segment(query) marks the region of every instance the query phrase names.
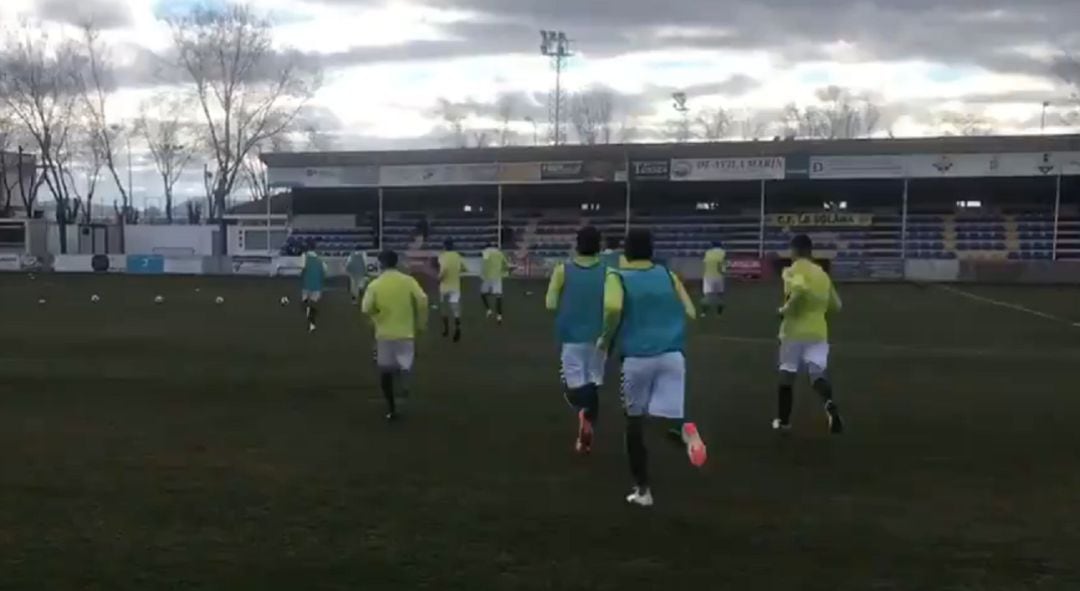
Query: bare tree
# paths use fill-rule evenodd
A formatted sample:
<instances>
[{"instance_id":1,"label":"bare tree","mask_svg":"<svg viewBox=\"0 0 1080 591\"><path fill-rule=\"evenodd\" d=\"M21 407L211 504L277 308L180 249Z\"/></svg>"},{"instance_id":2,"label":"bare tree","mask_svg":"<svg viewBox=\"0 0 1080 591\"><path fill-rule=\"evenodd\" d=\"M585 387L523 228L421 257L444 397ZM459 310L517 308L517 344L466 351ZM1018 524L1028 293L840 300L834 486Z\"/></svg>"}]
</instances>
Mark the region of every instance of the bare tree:
<instances>
[{"instance_id":1,"label":"bare tree","mask_svg":"<svg viewBox=\"0 0 1080 591\"><path fill-rule=\"evenodd\" d=\"M494 135L491 130L473 130L471 133L474 148L486 148L491 146L493 141Z\"/></svg>"},{"instance_id":2,"label":"bare tree","mask_svg":"<svg viewBox=\"0 0 1080 591\"><path fill-rule=\"evenodd\" d=\"M517 106L517 102L514 96L507 94L499 97L496 104L497 113L500 125L498 143L500 147L506 147L513 144L514 132L511 128L511 124L513 120Z\"/></svg>"},{"instance_id":3,"label":"bare tree","mask_svg":"<svg viewBox=\"0 0 1080 591\"><path fill-rule=\"evenodd\" d=\"M443 125L445 129L445 140L451 147L460 148L468 147L468 136L465 127L466 114L462 106L454 103L445 98L439 98L435 110L435 114L443 121Z\"/></svg>"},{"instance_id":4,"label":"bare tree","mask_svg":"<svg viewBox=\"0 0 1080 591\"><path fill-rule=\"evenodd\" d=\"M615 104L614 94L608 89L597 87L572 95L569 102L569 117L580 143L590 145L611 143L614 134L613 123Z\"/></svg>"},{"instance_id":5,"label":"bare tree","mask_svg":"<svg viewBox=\"0 0 1080 591\"><path fill-rule=\"evenodd\" d=\"M80 208L83 215L82 223L91 223L93 214L93 201L106 163L105 148L100 135L88 122L88 117L73 127L71 140L62 159L70 162L64 169L71 193L69 212L69 220L74 221L78 218Z\"/></svg>"},{"instance_id":6,"label":"bare tree","mask_svg":"<svg viewBox=\"0 0 1080 591\"><path fill-rule=\"evenodd\" d=\"M994 130L989 119L980 114L968 112L946 111L938 115L939 129L943 135L951 136L955 135L964 136L984 136L993 134Z\"/></svg>"},{"instance_id":7,"label":"bare tree","mask_svg":"<svg viewBox=\"0 0 1080 591\"><path fill-rule=\"evenodd\" d=\"M733 117L727 110L722 107L716 107L702 110L696 119L696 123L700 131L700 136L706 140L711 141L717 141L728 137L733 124Z\"/></svg>"},{"instance_id":8,"label":"bare tree","mask_svg":"<svg viewBox=\"0 0 1080 591\"><path fill-rule=\"evenodd\" d=\"M849 89L833 85L816 90L817 104L800 108L797 104L791 103L785 106L780 123L785 137L793 138L797 137L816 139L849 139L872 136L876 132L881 119L880 109L867 94L858 95Z\"/></svg>"},{"instance_id":9,"label":"bare tree","mask_svg":"<svg viewBox=\"0 0 1080 591\"><path fill-rule=\"evenodd\" d=\"M70 220L70 176L66 169L70 162L68 146L81 94L81 69L83 61L77 47L71 42L51 42L47 34L30 22L7 35L0 58L0 100L37 147L41 175L32 178L30 187L23 186L20 190L28 216L33 211L39 188L44 184L55 199L61 252L66 254L68 249L66 227ZM22 178L25 171L20 170L20 183L26 183Z\"/></svg>"},{"instance_id":10,"label":"bare tree","mask_svg":"<svg viewBox=\"0 0 1080 591\"><path fill-rule=\"evenodd\" d=\"M165 198L165 215L169 224L173 223L174 193L175 186L197 151L198 143L191 125L184 120L183 114L187 105L184 101L171 100L163 95L150 102L142 105L136 127L146 143L156 170L161 179Z\"/></svg>"},{"instance_id":11,"label":"bare tree","mask_svg":"<svg viewBox=\"0 0 1080 591\"><path fill-rule=\"evenodd\" d=\"M755 140L760 138L765 132L766 126L758 114L750 110L746 110L739 115L733 122L734 127L739 137L743 140Z\"/></svg>"},{"instance_id":12,"label":"bare tree","mask_svg":"<svg viewBox=\"0 0 1080 591\"><path fill-rule=\"evenodd\" d=\"M80 27L82 45L81 49L85 60L81 82L82 96L86 118L86 128L88 140L103 159L102 163L110 175L120 197L121 212L129 212L132 207L130 189L121 178L117 162L117 147L122 133L131 133L123 125L110 123L108 116L108 102L116 87L110 48L101 40L100 31L93 22L85 22ZM124 249L124 225L131 215L125 213L119 217L121 227L120 238L121 251ZM125 139L130 143L130 135Z\"/></svg>"},{"instance_id":13,"label":"bare tree","mask_svg":"<svg viewBox=\"0 0 1080 591\"><path fill-rule=\"evenodd\" d=\"M0 217L11 217L11 203L18 181L18 172L16 162L9 159L8 155L17 144L18 125L14 114L0 102ZM21 155L17 156L21 159Z\"/></svg>"},{"instance_id":14,"label":"bare tree","mask_svg":"<svg viewBox=\"0 0 1080 591\"><path fill-rule=\"evenodd\" d=\"M207 179L221 226L218 249L220 254L226 254L227 231L224 217L226 200L240 179L245 160L259 144L286 131L317 88L321 78L317 69L305 68L298 55L277 53L272 46L272 26L269 20L258 15L247 5L205 5L169 21L180 68L194 86L195 96L206 126L208 147L215 165L212 178Z\"/></svg>"}]
</instances>

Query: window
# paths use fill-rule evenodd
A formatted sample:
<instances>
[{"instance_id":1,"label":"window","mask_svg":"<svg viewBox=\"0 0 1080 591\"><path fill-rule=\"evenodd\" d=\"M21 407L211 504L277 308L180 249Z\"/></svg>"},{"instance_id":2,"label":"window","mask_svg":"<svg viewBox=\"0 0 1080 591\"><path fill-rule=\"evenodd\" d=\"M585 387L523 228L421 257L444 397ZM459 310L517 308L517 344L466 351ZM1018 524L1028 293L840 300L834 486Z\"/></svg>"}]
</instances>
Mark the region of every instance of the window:
<instances>
[{"instance_id":1,"label":"window","mask_svg":"<svg viewBox=\"0 0 1080 591\"><path fill-rule=\"evenodd\" d=\"M581 211L600 211L600 203L581 203Z\"/></svg>"},{"instance_id":2,"label":"window","mask_svg":"<svg viewBox=\"0 0 1080 591\"><path fill-rule=\"evenodd\" d=\"M698 211L712 211L718 209L718 202L698 202L694 208Z\"/></svg>"},{"instance_id":3,"label":"window","mask_svg":"<svg viewBox=\"0 0 1080 591\"><path fill-rule=\"evenodd\" d=\"M956 205L958 209L978 209L982 207L982 202L979 200L964 200L960 201L956 201Z\"/></svg>"}]
</instances>

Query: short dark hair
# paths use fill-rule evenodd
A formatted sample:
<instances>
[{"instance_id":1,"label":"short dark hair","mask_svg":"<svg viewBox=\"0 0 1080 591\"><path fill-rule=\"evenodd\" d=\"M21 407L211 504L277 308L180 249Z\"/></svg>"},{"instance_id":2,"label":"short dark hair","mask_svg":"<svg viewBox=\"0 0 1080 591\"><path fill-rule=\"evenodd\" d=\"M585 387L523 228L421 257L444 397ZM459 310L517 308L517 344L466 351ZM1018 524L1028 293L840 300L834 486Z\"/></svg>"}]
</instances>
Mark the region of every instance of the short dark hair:
<instances>
[{"instance_id":1,"label":"short dark hair","mask_svg":"<svg viewBox=\"0 0 1080 591\"><path fill-rule=\"evenodd\" d=\"M611 236L608 236L606 240L606 248L613 250L620 248L622 240L619 236L615 235Z\"/></svg>"},{"instance_id":2,"label":"short dark hair","mask_svg":"<svg viewBox=\"0 0 1080 591\"><path fill-rule=\"evenodd\" d=\"M813 250L813 243L811 238L805 234L798 234L793 237L791 241L791 248L795 256L806 257L811 257Z\"/></svg>"},{"instance_id":3,"label":"short dark hair","mask_svg":"<svg viewBox=\"0 0 1080 591\"><path fill-rule=\"evenodd\" d=\"M578 254L585 256L595 256L600 251L601 233L595 226L587 225L579 229L576 240L576 250Z\"/></svg>"},{"instance_id":4,"label":"short dark hair","mask_svg":"<svg viewBox=\"0 0 1080 591\"><path fill-rule=\"evenodd\" d=\"M454 249L454 244L453 240L449 239L446 239L443 244L445 250L450 251Z\"/></svg>"},{"instance_id":5,"label":"short dark hair","mask_svg":"<svg viewBox=\"0 0 1080 591\"><path fill-rule=\"evenodd\" d=\"M397 267L399 260L398 254L392 250L382 250L378 256L378 260L382 269L391 269Z\"/></svg>"},{"instance_id":6,"label":"short dark hair","mask_svg":"<svg viewBox=\"0 0 1080 591\"><path fill-rule=\"evenodd\" d=\"M722 248L723 246L723 241L719 239L716 239L712 241L712 246L716 248Z\"/></svg>"},{"instance_id":7,"label":"short dark hair","mask_svg":"<svg viewBox=\"0 0 1080 591\"><path fill-rule=\"evenodd\" d=\"M632 261L651 260L653 256L653 237L650 230L643 228L634 228L628 232L625 242L625 255L628 261Z\"/></svg>"}]
</instances>

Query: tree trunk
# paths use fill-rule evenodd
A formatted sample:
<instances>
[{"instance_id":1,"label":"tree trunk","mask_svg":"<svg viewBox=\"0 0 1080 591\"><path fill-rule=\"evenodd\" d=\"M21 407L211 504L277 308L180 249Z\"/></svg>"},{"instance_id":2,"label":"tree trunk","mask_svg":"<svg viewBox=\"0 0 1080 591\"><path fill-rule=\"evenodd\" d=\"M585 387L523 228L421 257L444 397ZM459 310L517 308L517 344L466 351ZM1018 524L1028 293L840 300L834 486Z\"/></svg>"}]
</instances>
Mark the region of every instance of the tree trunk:
<instances>
[{"instance_id":1,"label":"tree trunk","mask_svg":"<svg viewBox=\"0 0 1080 591\"><path fill-rule=\"evenodd\" d=\"M228 240L227 235L227 222L225 217L226 203L226 190L219 188L215 190L215 198L219 230L219 236L217 248L219 256L228 256L227 247Z\"/></svg>"},{"instance_id":2,"label":"tree trunk","mask_svg":"<svg viewBox=\"0 0 1080 591\"><path fill-rule=\"evenodd\" d=\"M170 225L173 223L173 198L172 191L171 187L165 186L165 203L167 223Z\"/></svg>"},{"instance_id":3,"label":"tree trunk","mask_svg":"<svg viewBox=\"0 0 1080 591\"><path fill-rule=\"evenodd\" d=\"M68 254L67 227L66 219L67 215L67 205L66 200L62 199L57 201L56 219L57 219L59 235L59 242L61 254Z\"/></svg>"}]
</instances>

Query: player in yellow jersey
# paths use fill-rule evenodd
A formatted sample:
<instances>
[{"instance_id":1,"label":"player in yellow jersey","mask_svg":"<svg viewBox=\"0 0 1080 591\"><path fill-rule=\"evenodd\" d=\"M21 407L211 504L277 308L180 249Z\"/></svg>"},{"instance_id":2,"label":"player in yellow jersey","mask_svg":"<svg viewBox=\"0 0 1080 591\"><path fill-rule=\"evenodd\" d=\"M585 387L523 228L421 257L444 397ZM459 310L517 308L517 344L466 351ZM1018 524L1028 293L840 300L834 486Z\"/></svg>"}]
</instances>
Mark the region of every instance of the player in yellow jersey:
<instances>
[{"instance_id":1,"label":"player in yellow jersey","mask_svg":"<svg viewBox=\"0 0 1080 591\"><path fill-rule=\"evenodd\" d=\"M812 258L813 244L807 235L797 235L792 240L793 264L782 272L785 302L778 312L781 317L779 363L778 414L772 425L775 430L786 431L790 429L794 383L799 373L805 368L810 378L813 388L823 400L831 433L838 434L843 432L844 424L833 398L833 391L827 374L829 351L827 313L841 310L842 303L829 276Z\"/></svg>"},{"instance_id":2,"label":"player in yellow jersey","mask_svg":"<svg viewBox=\"0 0 1080 591\"><path fill-rule=\"evenodd\" d=\"M394 251L384 251L378 256L382 272L368 287L364 294L361 305L362 312L371 318L375 328L376 346L376 361L380 375L380 385L388 406L387 420L393 421L398 417L395 399L395 380L399 380L402 390L406 390L406 380L412 370L415 358L415 337L426 330L428 301L427 296L415 279L397 270L398 256Z\"/></svg>"},{"instance_id":3,"label":"player in yellow jersey","mask_svg":"<svg viewBox=\"0 0 1080 591\"><path fill-rule=\"evenodd\" d=\"M454 244L452 240L445 240L444 245L444 252L440 254L438 259L439 273L440 310L443 324L443 338L450 336L450 318L448 312L453 314L454 320L453 342L461 341L461 278L465 270L463 257L454 250Z\"/></svg>"},{"instance_id":4,"label":"player in yellow jersey","mask_svg":"<svg viewBox=\"0 0 1080 591\"><path fill-rule=\"evenodd\" d=\"M722 247L721 241L715 241L710 249L705 252L703 262L703 297L701 305L701 317L706 317L711 307L715 308L718 316L724 312L724 300L727 266L726 252Z\"/></svg>"},{"instance_id":5,"label":"player in yellow jersey","mask_svg":"<svg viewBox=\"0 0 1080 591\"><path fill-rule=\"evenodd\" d=\"M481 273L482 277L481 294L482 301L485 308L487 317L491 318L493 314L500 325L503 321L503 280L509 272L510 266L506 255L492 244L488 244L482 254L482 262ZM492 310L490 300L491 296L495 296L495 311Z\"/></svg>"}]
</instances>

